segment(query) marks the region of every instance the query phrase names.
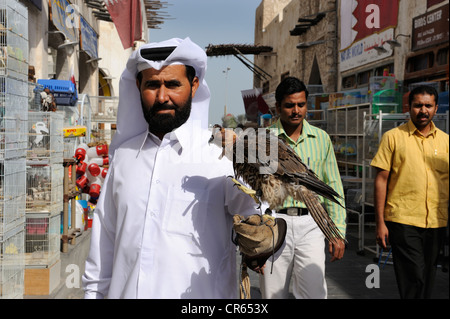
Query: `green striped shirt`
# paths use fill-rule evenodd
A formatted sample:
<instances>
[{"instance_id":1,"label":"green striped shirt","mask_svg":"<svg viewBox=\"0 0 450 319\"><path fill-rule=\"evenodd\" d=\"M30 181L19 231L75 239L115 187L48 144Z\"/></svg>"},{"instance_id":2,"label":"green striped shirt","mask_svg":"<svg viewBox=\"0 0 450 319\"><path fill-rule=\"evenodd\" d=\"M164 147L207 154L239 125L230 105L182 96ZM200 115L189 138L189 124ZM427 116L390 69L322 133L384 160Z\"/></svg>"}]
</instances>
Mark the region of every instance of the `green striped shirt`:
<instances>
[{"instance_id":1,"label":"green striped shirt","mask_svg":"<svg viewBox=\"0 0 450 319\"><path fill-rule=\"evenodd\" d=\"M279 118L278 121L270 127L271 131L285 140L301 158L303 162L309 166L317 175L320 179L331 187L343 198L339 200L343 207L329 200L319 197L325 208L340 231L345 237L346 229L346 214L344 196L344 192L340 175L336 160L332 143L328 134L321 129L311 125L305 120L303 120L303 126L301 135L297 141L293 141L286 133ZM280 209L290 207L305 207L304 203L288 198Z\"/></svg>"}]
</instances>

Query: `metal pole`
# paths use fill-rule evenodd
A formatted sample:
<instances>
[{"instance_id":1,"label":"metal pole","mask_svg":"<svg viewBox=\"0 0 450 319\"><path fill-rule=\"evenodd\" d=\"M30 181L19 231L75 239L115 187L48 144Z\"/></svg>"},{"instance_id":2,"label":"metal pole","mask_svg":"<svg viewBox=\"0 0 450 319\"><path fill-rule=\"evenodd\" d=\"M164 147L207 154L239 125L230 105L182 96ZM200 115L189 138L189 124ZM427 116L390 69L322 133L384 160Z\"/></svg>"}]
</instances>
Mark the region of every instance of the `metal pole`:
<instances>
[{"instance_id":1,"label":"metal pole","mask_svg":"<svg viewBox=\"0 0 450 319\"><path fill-rule=\"evenodd\" d=\"M69 182L68 167L68 163L64 162L63 164L64 168L64 179L63 190L64 194L63 201L63 224L62 245L62 252L64 253L68 251L68 211L69 195L68 197L69 189Z\"/></svg>"}]
</instances>

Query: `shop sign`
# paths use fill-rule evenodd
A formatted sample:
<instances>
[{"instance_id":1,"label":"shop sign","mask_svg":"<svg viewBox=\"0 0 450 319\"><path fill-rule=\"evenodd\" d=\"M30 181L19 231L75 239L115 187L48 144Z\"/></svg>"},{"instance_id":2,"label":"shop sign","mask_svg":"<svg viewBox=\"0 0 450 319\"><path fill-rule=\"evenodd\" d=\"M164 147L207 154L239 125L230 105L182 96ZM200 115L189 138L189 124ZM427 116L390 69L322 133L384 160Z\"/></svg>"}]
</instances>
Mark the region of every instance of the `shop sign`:
<instances>
[{"instance_id":1,"label":"shop sign","mask_svg":"<svg viewBox=\"0 0 450 319\"><path fill-rule=\"evenodd\" d=\"M79 16L78 11L73 8L77 7L66 0L50 0L51 12L51 20L58 30L63 32L66 36L68 40L73 41L77 41L77 35L79 24Z\"/></svg>"},{"instance_id":2,"label":"shop sign","mask_svg":"<svg viewBox=\"0 0 450 319\"><path fill-rule=\"evenodd\" d=\"M98 58L98 36L96 32L95 31L81 15L80 17L80 27L81 25L80 33L80 37L81 49L85 51L89 56L92 59Z\"/></svg>"},{"instance_id":3,"label":"shop sign","mask_svg":"<svg viewBox=\"0 0 450 319\"><path fill-rule=\"evenodd\" d=\"M392 55L393 51L392 46L385 44L387 40L393 39L394 35L394 29L391 28L383 32L373 34L353 44L348 48L339 52L339 59L340 61L339 68L341 72L373 62L383 59ZM376 47L383 47L386 52L380 52L374 49Z\"/></svg>"},{"instance_id":4,"label":"shop sign","mask_svg":"<svg viewBox=\"0 0 450 319\"><path fill-rule=\"evenodd\" d=\"M397 25L398 18L399 0L381 0L377 1L369 0L347 0L345 1L340 1L340 49L339 53L340 63L339 71L344 71L373 62L383 59L392 55L393 51L390 45L385 42L394 38L394 30ZM375 50L374 47L383 47L385 50Z\"/></svg>"},{"instance_id":5,"label":"shop sign","mask_svg":"<svg viewBox=\"0 0 450 319\"><path fill-rule=\"evenodd\" d=\"M428 8L437 4L446 1L444 0L427 0L427 8Z\"/></svg>"},{"instance_id":6,"label":"shop sign","mask_svg":"<svg viewBox=\"0 0 450 319\"><path fill-rule=\"evenodd\" d=\"M413 28L412 35L412 50L414 51L426 48L450 41L449 40L449 5L447 5L426 13L413 19L412 28Z\"/></svg>"}]
</instances>

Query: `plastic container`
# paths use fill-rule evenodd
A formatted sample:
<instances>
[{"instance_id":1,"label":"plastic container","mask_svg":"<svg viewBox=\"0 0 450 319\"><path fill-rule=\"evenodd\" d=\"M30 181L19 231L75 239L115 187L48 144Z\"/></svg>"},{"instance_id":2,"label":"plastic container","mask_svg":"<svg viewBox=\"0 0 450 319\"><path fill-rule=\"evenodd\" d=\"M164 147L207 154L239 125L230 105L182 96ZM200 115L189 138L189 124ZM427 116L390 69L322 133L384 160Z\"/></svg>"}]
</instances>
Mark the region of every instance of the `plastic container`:
<instances>
[{"instance_id":1,"label":"plastic container","mask_svg":"<svg viewBox=\"0 0 450 319\"><path fill-rule=\"evenodd\" d=\"M75 86L71 81L65 80L50 80L38 79L37 83L41 85L45 88L49 88L50 92L54 95L57 105L62 105L75 106L78 100L77 90Z\"/></svg>"},{"instance_id":2,"label":"plastic container","mask_svg":"<svg viewBox=\"0 0 450 319\"><path fill-rule=\"evenodd\" d=\"M389 89L387 90L383 90L378 92L373 95L372 108L372 113L375 114L379 113L380 110L384 113L402 113L402 101L403 99L401 93L393 89Z\"/></svg>"},{"instance_id":3,"label":"plastic container","mask_svg":"<svg viewBox=\"0 0 450 319\"><path fill-rule=\"evenodd\" d=\"M394 90L396 85L395 77L391 76L374 76L369 79L369 88L370 94L373 98L377 92L385 90Z\"/></svg>"}]
</instances>

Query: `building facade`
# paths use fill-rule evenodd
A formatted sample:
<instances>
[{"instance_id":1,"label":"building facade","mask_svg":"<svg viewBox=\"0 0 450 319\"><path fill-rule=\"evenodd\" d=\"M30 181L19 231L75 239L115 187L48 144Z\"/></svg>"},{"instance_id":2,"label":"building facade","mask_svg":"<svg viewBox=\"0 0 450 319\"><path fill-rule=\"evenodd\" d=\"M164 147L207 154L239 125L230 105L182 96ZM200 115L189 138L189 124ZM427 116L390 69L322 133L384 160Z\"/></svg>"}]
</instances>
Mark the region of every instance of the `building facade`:
<instances>
[{"instance_id":1,"label":"building facade","mask_svg":"<svg viewBox=\"0 0 450 319\"><path fill-rule=\"evenodd\" d=\"M69 80L73 75L77 85L78 93L94 96L103 95L113 96L118 94L118 79L133 48L123 49L117 30L108 13L104 1L78 0L21 0L28 8L29 25L29 42L30 58L29 65L34 71L36 79L50 79ZM146 4L141 0L142 28L142 43L148 40L147 21L145 17Z\"/></svg>"},{"instance_id":2,"label":"building facade","mask_svg":"<svg viewBox=\"0 0 450 319\"><path fill-rule=\"evenodd\" d=\"M256 11L255 26L255 43L273 47L273 54L255 56L255 64L270 74L271 78L265 81L255 77L253 86L263 88L264 94L273 92L281 79L288 75L297 76L309 85L322 85L324 92L330 93L359 88L368 86L371 77L389 74L394 76L405 92L412 84L420 82L433 82L440 91L448 91L448 43L449 39L448 24L449 0L413 0L379 1L375 3L369 0L316 0L286 1L263 0Z\"/></svg>"},{"instance_id":3,"label":"building facade","mask_svg":"<svg viewBox=\"0 0 450 319\"><path fill-rule=\"evenodd\" d=\"M335 1L318 0L288 1L263 0L256 11L255 32L255 44L273 46L273 54L255 56L255 63L271 75L270 81L262 81L255 77L254 87L262 87L264 93L273 92L281 79L289 75L298 77L311 85L323 85L326 91L336 91L336 59L337 55L336 46L337 22L336 13L336 5ZM297 48L301 43L303 47Z\"/></svg>"}]
</instances>

